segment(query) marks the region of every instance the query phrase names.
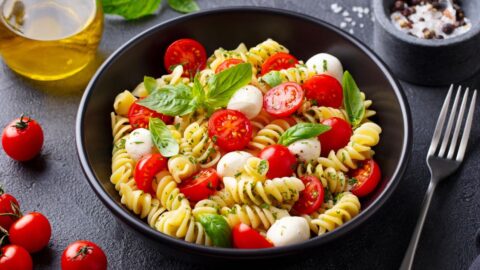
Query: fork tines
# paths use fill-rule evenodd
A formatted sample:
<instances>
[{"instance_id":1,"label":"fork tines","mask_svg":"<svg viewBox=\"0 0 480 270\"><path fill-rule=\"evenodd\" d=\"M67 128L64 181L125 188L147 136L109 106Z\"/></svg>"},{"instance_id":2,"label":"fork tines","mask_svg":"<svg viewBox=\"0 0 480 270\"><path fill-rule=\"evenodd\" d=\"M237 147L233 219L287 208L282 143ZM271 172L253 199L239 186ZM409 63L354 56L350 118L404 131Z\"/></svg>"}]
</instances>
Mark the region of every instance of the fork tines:
<instances>
[{"instance_id":1,"label":"fork tines","mask_svg":"<svg viewBox=\"0 0 480 270\"><path fill-rule=\"evenodd\" d=\"M437 123L430 147L428 152L428 156L432 156L435 155L441 158L454 159L458 161L463 161L464 156L471 129L475 107L477 92L477 90L473 91L473 95L472 98L468 87L464 92L461 86L459 86L454 99L453 104L451 104L451 98L454 91L454 85L451 85L448 93L441 110ZM466 118L464 117L468 100L471 100ZM462 129L463 131L460 142L458 144L458 139ZM459 101L462 94L463 96L459 109ZM449 122L445 125L447 117ZM441 143L440 147L437 146Z\"/></svg>"}]
</instances>

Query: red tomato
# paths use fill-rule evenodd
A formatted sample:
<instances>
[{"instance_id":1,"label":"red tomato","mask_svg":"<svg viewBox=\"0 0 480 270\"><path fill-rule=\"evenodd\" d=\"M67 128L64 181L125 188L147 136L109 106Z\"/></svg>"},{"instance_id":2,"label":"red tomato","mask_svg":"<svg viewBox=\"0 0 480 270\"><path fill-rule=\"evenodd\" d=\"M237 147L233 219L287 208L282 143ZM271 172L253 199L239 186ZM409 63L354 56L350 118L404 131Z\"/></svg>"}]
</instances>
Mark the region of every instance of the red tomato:
<instances>
[{"instance_id":1,"label":"red tomato","mask_svg":"<svg viewBox=\"0 0 480 270\"><path fill-rule=\"evenodd\" d=\"M48 220L45 216L40 213L36 212L32 212L22 217L15 222L11 227L9 231L9 235L10 243L21 246L31 253L37 252L41 250L47 246L51 236L51 228L50 224Z\"/></svg>"},{"instance_id":2,"label":"red tomato","mask_svg":"<svg viewBox=\"0 0 480 270\"><path fill-rule=\"evenodd\" d=\"M306 214L310 214L317 210L322 204L324 200L324 190L323 186L318 178L314 176L302 176L301 179L305 185L305 189L300 193L300 197L298 201L294 204L293 208L294 212L300 215Z\"/></svg>"},{"instance_id":3,"label":"red tomato","mask_svg":"<svg viewBox=\"0 0 480 270\"><path fill-rule=\"evenodd\" d=\"M181 183L179 185L180 192L184 194L190 201L197 202L207 198L215 192L220 183L220 179L214 167L202 170L192 178Z\"/></svg>"},{"instance_id":4,"label":"red tomato","mask_svg":"<svg viewBox=\"0 0 480 270\"><path fill-rule=\"evenodd\" d=\"M276 117L286 117L292 114L300 107L304 97L304 92L301 87L301 86L296 83L292 82L288 82L279 85L271 89L265 94L264 98L264 102L263 106L268 113Z\"/></svg>"},{"instance_id":5,"label":"red tomato","mask_svg":"<svg viewBox=\"0 0 480 270\"><path fill-rule=\"evenodd\" d=\"M5 152L13 159L19 161L27 161L32 159L39 154L43 144L44 138L41 126L34 120L28 117L21 116L20 118L14 120L4 128L2 136L2 145Z\"/></svg>"},{"instance_id":6,"label":"red tomato","mask_svg":"<svg viewBox=\"0 0 480 270\"><path fill-rule=\"evenodd\" d=\"M152 186L153 179L157 173L167 168L167 159L158 153L153 153L155 154L150 154L142 157L137 163L135 167L134 178L138 188L146 192L152 193L154 192Z\"/></svg>"},{"instance_id":7,"label":"red tomato","mask_svg":"<svg viewBox=\"0 0 480 270\"><path fill-rule=\"evenodd\" d=\"M208 129L209 135L215 143L225 151L233 151L242 149L250 142L252 135L252 126L250 120L241 112L233 110L224 109L213 113L208 122Z\"/></svg>"},{"instance_id":8,"label":"red tomato","mask_svg":"<svg viewBox=\"0 0 480 270\"><path fill-rule=\"evenodd\" d=\"M280 52L271 56L267 59L266 59L261 68L261 75L263 75L273 70L278 70L287 69L295 66L298 62L298 60L293 56L287 53L281 52Z\"/></svg>"},{"instance_id":9,"label":"red tomato","mask_svg":"<svg viewBox=\"0 0 480 270\"><path fill-rule=\"evenodd\" d=\"M62 255L61 262L61 269L64 270L107 270L107 258L105 254L101 248L94 243L89 241L84 240L80 240L70 244L64 251Z\"/></svg>"},{"instance_id":10,"label":"red tomato","mask_svg":"<svg viewBox=\"0 0 480 270\"><path fill-rule=\"evenodd\" d=\"M244 249L251 249L270 248L274 245L270 242L263 236L255 230L249 226L243 223L239 223L234 227L232 231L233 245L235 248Z\"/></svg>"},{"instance_id":11,"label":"red tomato","mask_svg":"<svg viewBox=\"0 0 480 270\"><path fill-rule=\"evenodd\" d=\"M33 269L33 265L31 256L26 249L20 246L16 245L5 245L0 250L0 270L29 270Z\"/></svg>"},{"instance_id":12,"label":"red tomato","mask_svg":"<svg viewBox=\"0 0 480 270\"><path fill-rule=\"evenodd\" d=\"M361 165L355 170L350 174L351 177L356 179L357 183L353 187L351 191L355 195L359 197L364 197L371 193L376 187L380 181L381 177L381 171L379 166L372 158L367 160L363 161Z\"/></svg>"},{"instance_id":13,"label":"red tomato","mask_svg":"<svg viewBox=\"0 0 480 270\"><path fill-rule=\"evenodd\" d=\"M183 77L189 77L194 76L196 72L205 68L206 64L206 51L204 47L197 41L192 39L180 39L170 44L165 53L164 60L164 65L166 70L170 72L173 71L173 67L177 65L182 65L184 69Z\"/></svg>"},{"instance_id":14,"label":"red tomato","mask_svg":"<svg viewBox=\"0 0 480 270\"><path fill-rule=\"evenodd\" d=\"M6 230L8 231L11 226L20 216L21 215L18 200L17 202L16 198L9 194L5 194L2 188L0 187L0 201L0 226Z\"/></svg>"},{"instance_id":15,"label":"red tomato","mask_svg":"<svg viewBox=\"0 0 480 270\"><path fill-rule=\"evenodd\" d=\"M348 144L352 135L352 129L349 123L342 119L337 117L334 117L323 120L322 124L330 126L332 128L326 132L319 135L319 139L321 143L321 151L322 156L328 156L329 152L332 150L336 151L341 148Z\"/></svg>"},{"instance_id":16,"label":"red tomato","mask_svg":"<svg viewBox=\"0 0 480 270\"><path fill-rule=\"evenodd\" d=\"M338 108L342 105L343 99L343 90L341 85L338 80L333 77L328 75L323 74L321 75L315 75L303 83L302 87L305 91L305 96L309 99L315 100L319 106L326 106L331 107Z\"/></svg>"},{"instance_id":17,"label":"red tomato","mask_svg":"<svg viewBox=\"0 0 480 270\"><path fill-rule=\"evenodd\" d=\"M243 61L239 59L237 59L231 58L233 59L228 59L223 62L216 68L215 73L219 73L224 70L241 63L243 63Z\"/></svg>"},{"instance_id":18,"label":"red tomato","mask_svg":"<svg viewBox=\"0 0 480 270\"><path fill-rule=\"evenodd\" d=\"M134 129L139 128L148 128L149 122L150 117L157 118L161 119L165 124L169 124L173 122L173 117L165 115L149 109L141 105L136 102L134 102L131 106L128 113L128 117L130 123Z\"/></svg>"},{"instance_id":19,"label":"red tomato","mask_svg":"<svg viewBox=\"0 0 480 270\"><path fill-rule=\"evenodd\" d=\"M266 175L268 179L271 179L279 177L285 177L293 175L296 163L296 159L294 155L290 152L288 148L282 145L272 145L268 146L261 151L258 156L262 159L267 160L269 165L269 169Z\"/></svg>"}]
</instances>

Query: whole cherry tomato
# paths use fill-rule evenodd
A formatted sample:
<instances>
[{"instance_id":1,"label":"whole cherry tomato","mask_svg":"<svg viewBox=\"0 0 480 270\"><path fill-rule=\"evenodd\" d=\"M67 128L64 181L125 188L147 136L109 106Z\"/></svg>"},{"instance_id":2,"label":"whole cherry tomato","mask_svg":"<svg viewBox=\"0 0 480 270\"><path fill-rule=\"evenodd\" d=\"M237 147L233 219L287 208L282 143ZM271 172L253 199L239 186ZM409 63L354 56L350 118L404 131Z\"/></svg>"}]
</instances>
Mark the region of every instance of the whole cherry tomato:
<instances>
[{"instance_id":1,"label":"whole cherry tomato","mask_svg":"<svg viewBox=\"0 0 480 270\"><path fill-rule=\"evenodd\" d=\"M215 73L219 73L224 70L234 66L238 64L243 63L243 61L239 59L231 58L233 59L228 59L223 62L216 68Z\"/></svg>"},{"instance_id":2,"label":"whole cherry tomato","mask_svg":"<svg viewBox=\"0 0 480 270\"><path fill-rule=\"evenodd\" d=\"M322 156L328 156L329 152L332 150L336 151L346 146L349 142L352 135L352 129L349 123L342 119L335 117L322 120L322 124L330 126L331 128L330 130L319 135L319 139L321 143L321 152Z\"/></svg>"},{"instance_id":3,"label":"whole cherry tomato","mask_svg":"<svg viewBox=\"0 0 480 270\"><path fill-rule=\"evenodd\" d=\"M184 69L183 75L182 76L186 77L190 77L195 75L197 71L204 69L206 65L206 51L204 47L197 41L192 39L180 39L170 44L165 53L164 60L165 70L172 72L174 66L178 65L182 65Z\"/></svg>"},{"instance_id":4,"label":"whole cherry tomato","mask_svg":"<svg viewBox=\"0 0 480 270\"><path fill-rule=\"evenodd\" d=\"M19 204L15 197L9 194L5 193L2 187L0 187L0 227L8 231L13 223L21 216Z\"/></svg>"},{"instance_id":5,"label":"whole cherry tomato","mask_svg":"<svg viewBox=\"0 0 480 270\"><path fill-rule=\"evenodd\" d=\"M139 128L144 128L148 129L149 121L150 117L161 119L165 124L169 124L173 122L173 117L161 114L148 108L138 104L136 100L131 106L128 113L129 122L134 129Z\"/></svg>"},{"instance_id":6,"label":"whole cherry tomato","mask_svg":"<svg viewBox=\"0 0 480 270\"><path fill-rule=\"evenodd\" d=\"M43 144L44 138L41 126L34 120L28 117L22 116L19 118L14 120L3 129L2 140L2 145L5 152L13 159L19 161L27 161L32 159L39 154Z\"/></svg>"},{"instance_id":7,"label":"whole cherry tomato","mask_svg":"<svg viewBox=\"0 0 480 270\"><path fill-rule=\"evenodd\" d=\"M269 165L269 169L266 175L268 179L271 179L279 177L285 177L293 175L296 163L296 159L294 155L290 152L288 148L282 145L272 145L266 147L260 152L258 156L262 159L267 160Z\"/></svg>"},{"instance_id":8,"label":"whole cherry tomato","mask_svg":"<svg viewBox=\"0 0 480 270\"><path fill-rule=\"evenodd\" d=\"M21 246L31 253L37 252L41 250L47 246L51 236L51 228L50 224L48 220L45 216L37 212L33 212L23 216L19 219L10 227L9 234L10 243Z\"/></svg>"},{"instance_id":9,"label":"whole cherry tomato","mask_svg":"<svg viewBox=\"0 0 480 270\"><path fill-rule=\"evenodd\" d=\"M33 269L33 264L32 259L30 255L26 249L20 246L11 244L1 247L0 252L0 270L29 270Z\"/></svg>"},{"instance_id":10,"label":"whole cherry tomato","mask_svg":"<svg viewBox=\"0 0 480 270\"><path fill-rule=\"evenodd\" d=\"M244 249L251 249L270 248L274 245L270 242L263 236L258 232L247 225L243 223L239 223L234 227L232 231L233 245L235 248Z\"/></svg>"},{"instance_id":11,"label":"whole cherry tomato","mask_svg":"<svg viewBox=\"0 0 480 270\"><path fill-rule=\"evenodd\" d=\"M61 260L61 264L62 270L107 270L107 258L104 252L99 246L92 242L84 240L80 240L72 243L64 250Z\"/></svg>"},{"instance_id":12,"label":"whole cherry tomato","mask_svg":"<svg viewBox=\"0 0 480 270\"><path fill-rule=\"evenodd\" d=\"M343 90L341 84L334 77L327 75L324 74L320 75L315 75L303 83L302 88L304 89L306 98L315 100L318 106L324 106L338 108L342 105L343 99Z\"/></svg>"}]
</instances>

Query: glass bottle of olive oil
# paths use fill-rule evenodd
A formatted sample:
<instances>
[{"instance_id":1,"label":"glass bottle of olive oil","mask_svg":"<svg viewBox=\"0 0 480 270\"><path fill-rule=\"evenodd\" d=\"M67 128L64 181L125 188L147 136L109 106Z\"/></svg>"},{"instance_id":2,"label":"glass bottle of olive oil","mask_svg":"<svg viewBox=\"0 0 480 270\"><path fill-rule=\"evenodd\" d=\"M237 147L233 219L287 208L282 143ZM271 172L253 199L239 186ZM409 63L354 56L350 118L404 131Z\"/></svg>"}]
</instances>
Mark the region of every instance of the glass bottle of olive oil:
<instances>
[{"instance_id":1,"label":"glass bottle of olive oil","mask_svg":"<svg viewBox=\"0 0 480 270\"><path fill-rule=\"evenodd\" d=\"M100 41L103 29L103 15L100 2L96 0L0 0L0 52L6 64L17 73L36 80L56 80L68 77L82 70L95 56L98 45Z\"/></svg>"}]
</instances>

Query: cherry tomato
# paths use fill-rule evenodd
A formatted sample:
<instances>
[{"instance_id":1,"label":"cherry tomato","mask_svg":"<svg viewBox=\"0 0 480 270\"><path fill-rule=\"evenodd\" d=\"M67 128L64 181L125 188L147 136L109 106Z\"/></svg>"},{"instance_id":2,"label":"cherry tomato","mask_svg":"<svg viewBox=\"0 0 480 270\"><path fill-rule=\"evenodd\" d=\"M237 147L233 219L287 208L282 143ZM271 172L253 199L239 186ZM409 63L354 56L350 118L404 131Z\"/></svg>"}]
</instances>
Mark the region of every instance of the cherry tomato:
<instances>
[{"instance_id":1,"label":"cherry tomato","mask_svg":"<svg viewBox=\"0 0 480 270\"><path fill-rule=\"evenodd\" d=\"M348 144L352 135L352 129L349 123L342 119L335 117L322 120L322 124L330 126L332 128L326 132L319 135L319 139L321 143L321 151L322 156L328 156L329 152L332 150L336 151L341 148Z\"/></svg>"},{"instance_id":2,"label":"cherry tomato","mask_svg":"<svg viewBox=\"0 0 480 270\"><path fill-rule=\"evenodd\" d=\"M146 192L154 193L152 186L153 179L157 173L167 168L167 159L158 153L153 153L155 154L150 154L142 157L137 163L135 169L134 175L134 179L136 183L138 188Z\"/></svg>"},{"instance_id":3,"label":"cherry tomato","mask_svg":"<svg viewBox=\"0 0 480 270\"><path fill-rule=\"evenodd\" d=\"M321 75L315 75L303 83L302 87L305 91L305 96L309 99L315 100L319 106L326 106L331 107L338 108L342 105L343 99L343 90L341 85L338 80L333 77L328 75L323 74Z\"/></svg>"},{"instance_id":4,"label":"cherry tomato","mask_svg":"<svg viewBox=\"0 0 480 270\"><path fill-rule=\"evenodd\" d=\"M233 59L228 59L223 62L216 68L215 73L219 73L224 70L241 63L243 63L243 61L239 59L237 59L231 58Z\"/></svg>"},{"instance_id":5,"label":"cherry tomato","mask_svg":"<svg viewBox=\"0 0 480 270\"><path fill-rule=\"evenodd\" d=\"M293 82L288 82L279 85L271 89L265 94L264 98L264 102L263 106L268 113L276 117L286 117L292 114L300 107L304 97L304 92L301 87L301 86Z\"/></svg>"},{"instance_id":6,"label":"cherry tomato","mask_svg":"<svg viewBox=\"0 0 480 270\"><path fill-rule=\"evenodd\" d=\"M4 229L8 231L13 223L19 218L21 214L20 211L19 204L15 197L9 194L5 194L2 188L0 186L0 226Z\"/></svg>"},{"instance_id":7,"label":"cherry tomato","mask_svg":"<svg viewBox=\"0 0 480 270\"><path fill-rule=\"evenodd\" d=\"M33 253L37 252L41 250L47 246L51 236L51 228L50 224L48 220L45 216L40 213L36 212L32 212L22 217L15 222L11 227L9 231L9 238L11 243L17 245L24 247L28 252Z\"/></svg>"},{"instance_id":8,"label":"cherry tomato","mask_svg":"<svg viewBox=\"0 0 480 270\"><path fill-rule=\"evenodd\" d=\"M279 177L285 177L293 175L296 163L296 159L294 155L290 152L288 148L282 145L272 145L266 147L260 152L258 156L262 159L267 160L269 165L269 169L266 175L268 179L271 179Z\"/></svg>"},{"instance_id":9,"label":"cherry tomato","mask_svg":"<svg viewBox=\"0 0 480 270\"><path fill-rule=\"evenodd\" d=\"M195 75L197 71L204 69L206 65L206 51L204 47L197 41L192 39L180 39L170 44L165 53L164 60L164 65L167 71L173 71L173 67L177 65L182 65L184 69L183 75L182 76L186 77L190 77Z\"/></svg>"},{"instance_id":10,"label":"cherry tomato","mask_svg":"<svg viewBox=\"0 0 480 270\"><path fill-rule=\"evenodd\" d=\"M209 135L215 143L225 151L233 151L242 149L250 142L252 135L252 126L250 120L241 112L233 110L224 109L213 113L208 122L208 129Z\"/></svg>"},{"instance_id":11,"label":"cherry tomato","mask_svg":"<svg viewBox=\"0 0 480 270\"><path fill-rule=\"evenodd\" d=\"M9 245L3 246L0 250L0 270L29 270L33 269L33 264L32 259L30 255L26 249L20 246L11 244L13 245Z\"/></svg>"},{"instance_id":12,"label":"cherry tomato","mask_svg":"<svg viewBox=\"0 0 480 270\"><path fill-rule=\"evenodd\" d=\"M355 195L359 197L364 197L371 193L376 187L380 181L381 177L381 171L379 166L372 158L367 160L363 161L361 165L355 170L350 174L351 177L357 180L357 182L353 187L351 191Z\"/></svg>"},{"instance_id":13,"label":"cherry tomato","mask_svg":"<svg viewBox=\"0 0 480 270\"><path fill-rule=\"evenodd\" d=\"M64 270L107 270L107 258L105 254L101 248L94 243L89 241L84 240L80 240L72 243L65 249L62 255L61 262L61 269Z\"/></svg>"},{"instance_id":14,"label":"cherry tomato","mask_svg":"<svg viewBox=\"0 0 480 270\"><path fill-rule=\"evenodd\" d=\"M295 66L298 62L298 60L293 56L287 53L281 52L280 52L271 56L267 59L266 59L261 68L261 75L263 75L273 70L278 70L287 69Z\"/></svg>"},{"instance_id":15,"label":"cherry tomato","mask_svg":"<svg viewBox=\"0 0 480 270\"><path fill-rule=\"evenodd\" d=\"M293 208L294 212L300 215L306 214L310 214L317 210L322 204L324 200L324 190L323 186L318 178L314 176L302 176L301 179L305 185L305 189L300 193L300 197L298 201L294 204Z\"/></svg>"},{"instance_id":16,"label":"cherry tomato","mask_svg":"<svg viewBox=\"0 0 480 270\"><path fill-rule=\"evenodd\" d=\"M243 223L239 223L234 227L232 231L233 245L235 248L244 249L251 249L270 248L274 245L270 242L263 236L255 230L249 226Z\"/></svg>"},{"instance_id":17,"label":"cherry tomato","mask_svg":"<svg viewBox=\"0 0 480 270\"><path fill-rule=\"evenodd\" d=\"M165 124L169 124L173 122L173 117L162 114L140 105L135 101L131 106L128 113L128 117L130 123L134 129L139 128L148 128L149 122L150 117L158 118L162 120Z\"/></svg>"},{"instance_id":18,"label":"cherry tomato","mask_svg":"<svg viewBox=\"0 0 480 270\"><path fill-rule=\"evenodd\" d=\"M184 194L190 201L197 202L207 198L215 192L220 183L220 179L214 167L202 170L192 178L182 182L179 185L180 192Z\"/></svg>"},{"instance_id":19,"label":"cherry tomato","mask_svg":"<svg viewBox=\"0 0 480 270\"><path fill-rule=\"evenodd\" d=\"M44 138L41 126L34 120L28 117L22 116L19 118L14 120L4 128L2 136L2 145L5 152L13 159L19 161L27 161L32 159L39 154L43 144Z\"/></svg>"}]
</instances>

